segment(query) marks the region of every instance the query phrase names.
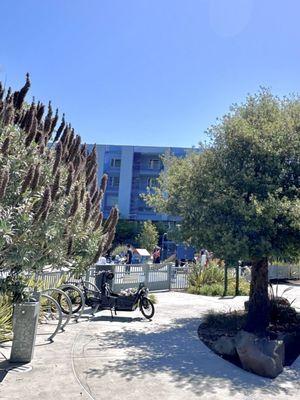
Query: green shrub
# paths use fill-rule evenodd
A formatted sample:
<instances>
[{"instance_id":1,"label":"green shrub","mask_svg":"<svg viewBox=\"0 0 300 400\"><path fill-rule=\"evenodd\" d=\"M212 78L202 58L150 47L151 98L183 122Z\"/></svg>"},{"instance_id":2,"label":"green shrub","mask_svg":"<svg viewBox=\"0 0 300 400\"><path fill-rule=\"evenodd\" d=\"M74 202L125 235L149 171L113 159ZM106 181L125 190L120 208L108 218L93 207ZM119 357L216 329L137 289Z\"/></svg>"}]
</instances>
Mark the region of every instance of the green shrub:
<instances>
[{"instance_id":1,"label":"green shrub","mask_svg":"<svg viewBox=\"0 0 300 400\"><path fill-rule=\"evenodd\" d=\"M202 269L201 268L199 264L195 265L192 270L191 274L189 276L189 282L190 286L200 287L201 286L205 284L209 284L218 283L224 282L224 276L225 276L223 267L218 265L213 259L208 265L206 268Z\"/></svg>"},{"instance_id":2,"label":"green shrub","mask_svg":"<svg viewBox=\"0 0 300 400\"><path fill-rule=\"evenodd\" d=\"M204 295L209 296L222 296L224 292L225 270L223 264L212 259L206 268L201 269L199 265L194 266L191 273L189 277L189 283L188 292L194 294ZM231 296L235 296L235 277L232 272L228 271L228 284L227 295ZM249 295L249 283L244 279L240 276L239 289L239 295Z\"/></svg>"},{"instance_id":3,"label":"green shrub","mask_svg":"<svg viewBox=\"0 0 300 400\"><path fill-rule=\"evenodd\" d=\"M148 297L149 297L149 298L152 302L153 304L157 304L157 297L154 295L156 294L150 293Z\"/></svg>"},{"instance_id":4,"label":"green shrub","mask_svg":"<svg viewBox=\"0 0 300 400\"><path fill-rule=\"evenodd\" d=\"M12 336L12 309L13 311L11 299L9 296L5 295L0 295L0 343L6 341L11 340Z\"/></svg>"},{"instance_id":5,"label":"green shrub","mask_svg":"<svg viewBox=\"0 0 300 400\"><path fill-rule=\"evenodd\" d=\"M246 320L246 315L245 311L241 310L237 311L221 312L216 312L212 310L209 310L202 320L203 325L207 326L207 328L218 330L223 330L227 332L241 330L245 324Z\"/></svg>"},{"instance_id":6,"label":"green shrub","mask_svg":"<svg viewBox=\"0 0 300 400\"><path fill-rule=\"evenodd\" d=\"M127 246L125 245L117 245L113 250L111 253L113 257L114 256L121 255L125 256L125 255L127 251Z\"/></svg>"}]
</instances>

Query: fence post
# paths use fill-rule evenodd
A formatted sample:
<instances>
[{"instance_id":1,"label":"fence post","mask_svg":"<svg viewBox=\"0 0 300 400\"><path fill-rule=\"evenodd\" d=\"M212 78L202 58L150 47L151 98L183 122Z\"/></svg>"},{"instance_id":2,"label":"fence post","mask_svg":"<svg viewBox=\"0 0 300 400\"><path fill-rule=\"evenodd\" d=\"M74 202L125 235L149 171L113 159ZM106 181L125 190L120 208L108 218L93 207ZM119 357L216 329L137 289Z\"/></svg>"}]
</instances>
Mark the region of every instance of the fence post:
<instances>
[{"instance_id":1,"label":"fence post","mask_svg":"<svg viewBox=\"0 0 300 400\"><path fill-rule=\"evenodd\" d=\"M145 281L144 283L147 288L149 285L149 266L148 264L144 264L143 269L144 269Z\"/></svg>"},{"instance_id":2,"label":"fence post","mask_svg":"<svg viewBox=\"0 0 300 400\"><path fill-rule=\"evenodd\" d=\"M85 279L87 281L89 281L90 275L90 267L86 270Z\"/></svg>"},{"instance_id":3,"label":"fence post","mask_svg":"<svg viewBox=\"0 0 300 400\"><path fill-rule=\"evenodd\" d=\"M172 287L171 289L172 275L172 266L173 265L169 264L167 266L167 271L168 287L169 291L171 291Z\"/></svg>"},{"instance_id":4,"label":"fence post","mask_svg":"<svg viewBox=\"0 0 300 400\"><path fill-rule=\"evenodd\" d=\"M226 296L227 295L228 279L228 271L227 264L225 264L225 269L224 273L225 271L224 282L224 291L223 296Z\"/></svg>"},{"instance_id":5,"label":"fence post","mask_svg":"<svg viewBox=\"0 0 300 400\"><path fill-rule=\"evenodd\" d=\"M239 294L239 277L240 265L240 261L236 266L236 279L235 292L235 296L238 296Z\"/></svg>"}]
</instances>

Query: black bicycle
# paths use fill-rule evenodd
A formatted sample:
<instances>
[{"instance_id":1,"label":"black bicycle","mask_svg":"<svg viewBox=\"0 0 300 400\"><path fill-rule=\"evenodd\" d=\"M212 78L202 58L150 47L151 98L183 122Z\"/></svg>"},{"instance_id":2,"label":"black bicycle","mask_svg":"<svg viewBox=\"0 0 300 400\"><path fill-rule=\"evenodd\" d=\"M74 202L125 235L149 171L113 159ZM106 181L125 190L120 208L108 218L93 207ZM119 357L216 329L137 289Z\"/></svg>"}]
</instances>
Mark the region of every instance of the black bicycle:
<instances>
[{"instance_id":1,"label":"black bicycle","mask_svg":"<svg viewBox=\"0 0 300 400\"><path fill-rule=\"evenodd\" d=\"M135 293L128 295L121 295L112 291L110 285L114 275L111 271L102 271L98 273L99 277L97 286L92 283L85 281L81 278L76 281L71 281L64 284L61 289L68 294L72 304L72 314L78 313L83 306L91 307L94 313L103 310L110 310L113 318L113 311L116 316L117 311L134 311L139 308L144 317L150 320L154 316L155 310L153 302L148 297L149 290L141 283ZM64 297L59 294L58 301L64 314L69 314L69 308L66 306Z\"/></svg>"}]
</instances>

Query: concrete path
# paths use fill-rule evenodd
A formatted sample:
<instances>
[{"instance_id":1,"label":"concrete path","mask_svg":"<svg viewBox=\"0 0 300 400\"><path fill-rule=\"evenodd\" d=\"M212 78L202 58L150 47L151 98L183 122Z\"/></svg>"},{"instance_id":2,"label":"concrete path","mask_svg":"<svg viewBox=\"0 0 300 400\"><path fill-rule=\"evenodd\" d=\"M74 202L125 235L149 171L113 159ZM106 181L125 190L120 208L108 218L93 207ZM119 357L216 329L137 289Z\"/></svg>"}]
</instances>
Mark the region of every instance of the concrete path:
<instances>
[{"instance_id":1,"label":"concrete path","mask_svg":"<svg viewBox=\"0 0 300 400\"><path fill-rule=\"evenodd\" d=\"M299 399L300 360L296 362L275 380L264 379L246 372L216 356L198 339L197 332L201 317L208 309L236 309L242 307L244 298L220 300L216 298L172 292L157 294L156 314L151 322L146 321L138 311L131 313L119 313L112 323L108 312L98 314L91 322L85 321L68 327L67 332L60 334L54 344L37 346L31 372L22 373L7 373L0 385L0 400L26 400L45 399L50 400L79 399L124 400L143 397L153 400L234 399ZM294 288L287 294L292 298L297 296L300 302L300 289ZM8 354L9 349L5 348L1 351ZM39 335L39 343L42 344L42 335ZM3 362L0 370L7 365Z\"/></svg>"}]
</instances>

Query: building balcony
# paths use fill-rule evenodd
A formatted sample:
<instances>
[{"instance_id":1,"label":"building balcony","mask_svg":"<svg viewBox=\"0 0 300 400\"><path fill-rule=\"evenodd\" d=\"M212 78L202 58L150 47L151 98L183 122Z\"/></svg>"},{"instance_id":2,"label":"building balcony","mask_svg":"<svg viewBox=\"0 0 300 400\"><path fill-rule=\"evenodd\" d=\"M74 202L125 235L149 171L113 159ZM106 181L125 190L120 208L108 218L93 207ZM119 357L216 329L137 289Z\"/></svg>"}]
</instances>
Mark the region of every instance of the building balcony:
<instances>
[{"instance_id":1,"label":"building balcony","mask_svg":"<svg viewBox=\"0 0 300 400\"><path fill-rule=\"evenodd\" d=\"M134 166L133 168L135 176L142 175L157 176L157 178L162 170L163 169L155 169L149 168L145 166L146 167L141 167L138 169L137 170Z\"/></svg>"},{"instance_id":2,"label":"building balcony","mask_svg":"<svg viewBox=\"0 0 300 400\"><path fill-rule=\"evenodd\" d=\"M108 186L105 193L118 193L119 189L119 187Z\"/></svg>"}]
</instances>

